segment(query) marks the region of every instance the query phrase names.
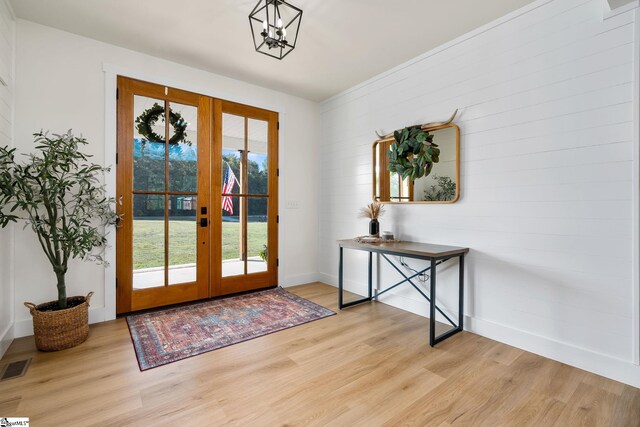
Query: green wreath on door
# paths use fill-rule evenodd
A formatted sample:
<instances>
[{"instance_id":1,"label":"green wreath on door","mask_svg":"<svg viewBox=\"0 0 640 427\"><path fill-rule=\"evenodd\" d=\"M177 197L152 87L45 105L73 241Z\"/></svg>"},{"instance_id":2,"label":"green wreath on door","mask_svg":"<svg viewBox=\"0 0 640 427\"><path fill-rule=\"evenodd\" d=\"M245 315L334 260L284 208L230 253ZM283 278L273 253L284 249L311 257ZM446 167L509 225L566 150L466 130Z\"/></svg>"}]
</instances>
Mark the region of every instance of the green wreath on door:
<instances>
[{"instance_id":1,"label":"green wreath on door","mask_svg":"<svg viewBox=\"0 0 640 427\"><path fill-rule=\"evenodd\" d=\"M165 144L165 137L153 132L153 127L157 122L165 113L165 107L155 102L154 105L143 112L140 116L136 117L135 122L136 129L140 135L144 137L143 144L148 141ZM187 128L188 124L182 117L180 113L170 110L170 124L173 128L174 134L169 140L169 145L176 145L180 143L191 145L191 141L187 140Z\"/></svg>"}]
</instances>

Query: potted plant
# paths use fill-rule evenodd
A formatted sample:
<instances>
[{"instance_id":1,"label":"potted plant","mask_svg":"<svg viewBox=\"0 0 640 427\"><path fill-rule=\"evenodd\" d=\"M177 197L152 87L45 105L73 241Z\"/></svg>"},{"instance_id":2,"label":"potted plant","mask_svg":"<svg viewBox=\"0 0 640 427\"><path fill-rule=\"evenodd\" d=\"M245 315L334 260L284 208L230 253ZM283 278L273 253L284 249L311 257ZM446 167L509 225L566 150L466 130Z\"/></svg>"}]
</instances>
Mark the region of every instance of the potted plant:
<instances>
[{"instance_id":1,"label":"potted plant","mask_svg":"<svg viewBox=\"0 0 640 427\"><path fill-rule=\"evenodd\" d=\"M268 262L268 248L266 244L264 244L262 249L259 251L259 255L263 262Z\"/></svg>"},{"instance_id":2,"label":"potted plant","mask_svg":"<svg viewBox=\"0 0 640 427\"><path fill-rule=\"evenodd\" d=\"M384 206L379 202L375 201L365 206L367 207L360 208L358 216L362 218L366 218L370 220L369 225L369 235L373 237L379 237L379 223L378 218L384 214Z\"/></svg>"},{"instance_id":3,"label":"potted plant","mask_svg":"<svg viewBox=\"0 0 640 427\"><path fill-rule=\"evenodd\" d=\"M113 200L107 197L101 179L104 172L109 169L88 161L89 155L82 153L81 148L89 143L83 137L75 137L71 131L61 135L50 135L41 132L34 135L36 153L27 155L27 161L19 163L15 158L16 148L0 147L0 227L5 227L11 222L24 221L36 234L38 241L56 276L58 300L38 305L25 303L32 315L36 345L42 351L54 351L75 346L83 342L88 337L88 308L91 295L67 298L65 279L70 259L82 259L103 262L101 255L94 250L106 244L105 227L116 223L117 216L111 207Z\"/></svg>"}]
</instances>

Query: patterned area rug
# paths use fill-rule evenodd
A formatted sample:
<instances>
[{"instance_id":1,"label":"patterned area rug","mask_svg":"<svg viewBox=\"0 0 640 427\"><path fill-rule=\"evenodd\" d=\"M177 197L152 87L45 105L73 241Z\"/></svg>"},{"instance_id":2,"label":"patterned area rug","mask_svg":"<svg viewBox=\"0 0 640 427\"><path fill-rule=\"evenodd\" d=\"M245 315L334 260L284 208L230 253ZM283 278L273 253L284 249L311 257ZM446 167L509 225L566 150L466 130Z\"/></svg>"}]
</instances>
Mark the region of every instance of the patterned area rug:
<instances>
[{"instance_id":1,"label":"patterned area rug","mask_svg":"<svg viewBox=\"0 0 640 427\"><path fill-rule=\"evenodd\" d=\"M276 288L249 294L173 308L154 312L128 316L127 321L141 372L149 369L241 342L333 315L332 311L280 288Z\"/></svg>"}]
</instances>

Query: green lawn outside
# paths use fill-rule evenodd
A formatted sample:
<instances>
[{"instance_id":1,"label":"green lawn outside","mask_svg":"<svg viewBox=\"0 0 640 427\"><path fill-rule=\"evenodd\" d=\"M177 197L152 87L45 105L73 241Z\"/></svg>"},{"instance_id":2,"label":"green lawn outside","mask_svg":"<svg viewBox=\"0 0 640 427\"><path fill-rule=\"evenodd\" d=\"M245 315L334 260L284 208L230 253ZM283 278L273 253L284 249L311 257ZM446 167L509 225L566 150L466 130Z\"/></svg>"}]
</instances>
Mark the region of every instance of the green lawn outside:
<instances>
[{"instance_id":1,"label":"green lawn outside","mask_svg":"<svg viewBox=\"0 0 640 427\"><path fill-rule=\"evenodd\" d=\"M134 220L133 247L133 269L138 269L154 267L162 267L164 263L164 222L160 220ZM169 221L169 265L196 263L196 221ZM239 232L239 223L229 222L222 222L223 242L223 260L238 258L240 241ZM262 247L267 241L267 222L261 222L248 223L248 257L258 256Z\"/></svg>"}]
</instances>

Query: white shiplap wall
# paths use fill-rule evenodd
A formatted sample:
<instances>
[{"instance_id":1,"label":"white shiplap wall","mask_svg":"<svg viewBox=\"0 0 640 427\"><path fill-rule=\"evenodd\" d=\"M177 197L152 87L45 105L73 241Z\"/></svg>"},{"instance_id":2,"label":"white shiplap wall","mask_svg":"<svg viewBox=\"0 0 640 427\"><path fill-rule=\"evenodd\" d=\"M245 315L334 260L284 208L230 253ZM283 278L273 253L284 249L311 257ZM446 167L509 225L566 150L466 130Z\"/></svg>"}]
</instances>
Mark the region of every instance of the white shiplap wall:
<instances>
[{"instance_id":1,"label":"white shiplap wall","mask_svg":"<svg viewBox=\"0 0 640 427\"><path fill-rule=\"evenodd\" d=\"M13 13L6 0L0 0L0 77L6 82L7 86L0 83L0 146L13 146L13 142L14 68L15 22ZM13 291L12 274L13 232L12 227L7 229L0 229L0 358L4 353L13 339Z\"/></svg>"},{"instance_id":2,"label":"white shiplap wall","mask_svg":"<svg viewBox=\"0 0 640 427\"><path fill-rule=\"evenodd\" d=\"M390 206L380 225L404 239L471 247L468 258L466 312L471 330L639 386L640 370L634 363L634 286L632 253L633 180L634 96L634 55L640 48L634 40L635 10L603 19L603 0L542 0L322 103L321 192L319 267L323 280L336 284L338 239L366 233L366 220L356 220L357 209L371 200L371 146L377 129L388 131L413 124L444 119L456 108L461 109L461 200L453 205ZM350 289L363 292L366 284L364 254L347 254L345 278ZM412 289L399 290L382 301L426 316L427 306ZM442 271L443 305L451 304L446 283L455 281L454 264ZM380 273L386 283L398 278L383 265ZM634 374L623 374L627 366Z\"/></svg>"}]
</instances>

